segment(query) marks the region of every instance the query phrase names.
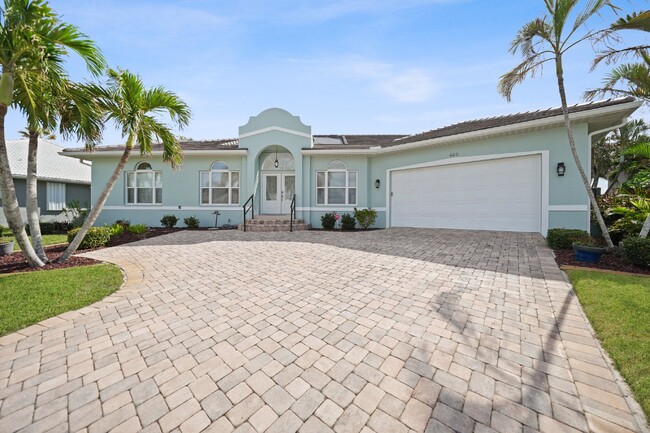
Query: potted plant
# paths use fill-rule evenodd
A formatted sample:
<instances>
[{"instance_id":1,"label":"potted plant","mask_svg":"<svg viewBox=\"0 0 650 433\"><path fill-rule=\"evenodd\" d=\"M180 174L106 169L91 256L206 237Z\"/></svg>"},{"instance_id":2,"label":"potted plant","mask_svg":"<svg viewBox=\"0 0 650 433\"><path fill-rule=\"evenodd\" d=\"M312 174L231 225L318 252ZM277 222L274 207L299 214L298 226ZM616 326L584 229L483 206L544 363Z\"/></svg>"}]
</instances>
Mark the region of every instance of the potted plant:
<instances>
[{"instance_id":1,"label":"potted plant","mask_svg":"<svg viewBox=\"0 0 650 433\"><path fill-rule=\"evenodd\" d=\"M4 227L0 226L0 256L3 256L12 254L14 246L14 240L11 238L7 238L3 236L3 233Z\"/></svg>"},{"instance_id":2,"label":"potted plant","mask_svg":"<svg viewBox=\"0 0 650 433\"><path fill-rule=\"evenodd\" d=\"M607 250L607 248L603 246L594 238L588 238L572 243L572 246L576 260L579 261L591 263L598 263L601 257Z\"/></svg>"}]
</instances>

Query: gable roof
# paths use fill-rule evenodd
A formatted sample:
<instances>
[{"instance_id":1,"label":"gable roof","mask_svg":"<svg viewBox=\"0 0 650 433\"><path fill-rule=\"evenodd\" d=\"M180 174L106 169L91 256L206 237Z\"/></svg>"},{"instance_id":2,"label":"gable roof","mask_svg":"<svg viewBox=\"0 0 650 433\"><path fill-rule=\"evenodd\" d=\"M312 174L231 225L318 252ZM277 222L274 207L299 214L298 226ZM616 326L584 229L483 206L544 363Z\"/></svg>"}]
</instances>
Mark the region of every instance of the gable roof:
<instances>
[{"instance_id":1,"label":"gable roof","mask_svg":"<svg viewBox=\"0 0 650 433\"><path fill-rule=\"evenodd\" d=\"M43 139L39 139L37 158L37 179L42 180L48 180L74 183L91 184L91 162L63 156L58 153L64 151L63 147L51 141ZM13 177L22 178L26 178L27 174L28 139L20 139L16 140L6 140L10 168Z\"/></svg>"}]
</instances>

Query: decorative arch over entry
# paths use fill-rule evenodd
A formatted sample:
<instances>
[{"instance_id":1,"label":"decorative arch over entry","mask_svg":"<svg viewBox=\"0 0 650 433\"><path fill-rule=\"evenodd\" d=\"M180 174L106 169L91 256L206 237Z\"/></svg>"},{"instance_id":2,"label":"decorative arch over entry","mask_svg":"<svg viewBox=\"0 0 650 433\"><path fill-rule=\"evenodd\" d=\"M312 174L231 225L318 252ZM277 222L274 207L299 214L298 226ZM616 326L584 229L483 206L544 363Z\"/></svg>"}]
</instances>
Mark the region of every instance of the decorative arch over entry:
<instances>
[{"instance_id":1,"label":"decorative arch over entry","mask_svg":"<svg viewBox=\"0 0 650 433\"><path fill-rule=\"evenodd\" d=\"M270 149L262 153L261 158L260 169L265 171L266 170L293 171L295 170L295 159L291 153L282 148L282 150L278 149L275 153L272 149Z\"/></svg>"}]
</instances>

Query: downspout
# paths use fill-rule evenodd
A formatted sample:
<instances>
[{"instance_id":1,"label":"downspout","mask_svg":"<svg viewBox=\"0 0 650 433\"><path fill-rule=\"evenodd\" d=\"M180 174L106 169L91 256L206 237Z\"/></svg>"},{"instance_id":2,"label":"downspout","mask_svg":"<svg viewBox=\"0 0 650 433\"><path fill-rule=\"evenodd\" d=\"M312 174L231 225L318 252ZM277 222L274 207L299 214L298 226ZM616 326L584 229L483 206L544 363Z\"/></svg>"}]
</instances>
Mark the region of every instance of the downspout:
<instances>
[{"instance_id":1,"label":"downspout","mask_svg":"<svg viewBox=\"0 0 650 433\"><path fill-rule=\"evenodd\" d=\"M599 130L593 132L588 134L588 166L589 172L591 172L592 164L592 153L593 137L594 135L612 131L619 128L625 126L629 121L627 116L622 123L606 128ZM591 203L588 199L587 225L588 231L591 232Z\"/></svg>"}]
</instances>

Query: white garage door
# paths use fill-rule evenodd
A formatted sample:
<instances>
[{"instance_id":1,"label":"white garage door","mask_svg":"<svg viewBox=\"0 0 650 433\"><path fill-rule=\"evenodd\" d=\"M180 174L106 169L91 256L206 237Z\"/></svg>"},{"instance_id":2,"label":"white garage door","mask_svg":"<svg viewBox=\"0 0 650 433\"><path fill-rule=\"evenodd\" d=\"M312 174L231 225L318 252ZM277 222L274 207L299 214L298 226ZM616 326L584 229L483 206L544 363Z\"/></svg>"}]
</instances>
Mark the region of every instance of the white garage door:
<instances>
[{"instance_id":1,"label":"white garage door","mask_svg":"<svg viewBox=\"0 0 650 433\"><path fill-rule=\"evenodd\" d=\"M526 156L396 171L392 172L391 189L391 226L406 227L447 228L531 232L541 232L541 155Z\"/></svg>"}]
</instances>

